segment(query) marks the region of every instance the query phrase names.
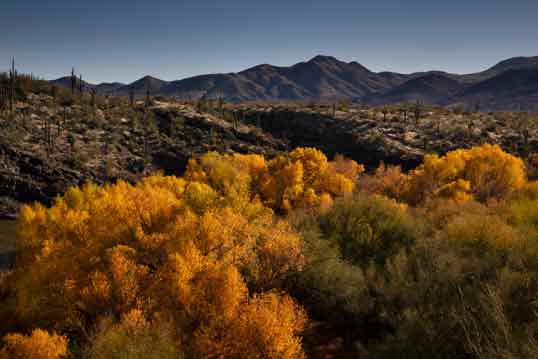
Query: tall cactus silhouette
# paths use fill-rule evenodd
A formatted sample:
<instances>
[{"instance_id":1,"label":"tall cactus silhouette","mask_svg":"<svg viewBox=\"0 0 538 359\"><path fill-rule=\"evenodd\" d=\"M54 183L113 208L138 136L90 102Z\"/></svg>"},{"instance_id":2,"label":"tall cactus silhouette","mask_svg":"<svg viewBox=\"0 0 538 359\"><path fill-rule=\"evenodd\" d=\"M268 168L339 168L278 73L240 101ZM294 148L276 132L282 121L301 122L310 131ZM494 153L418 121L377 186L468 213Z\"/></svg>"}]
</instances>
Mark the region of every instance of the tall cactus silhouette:
<instances>
[{"instance_id":1,"label":"tall cactus silhouette","mask_svg":"<svg viewBox=\"0 0 538 359\"><path fill-rule=\"evenodd\" d=\"M135 101L135 95L133 86L131 85L129 88L129 94L130 106L133 107L134 107Z\"/></svg>"},{"instance_id":2,"label":"tall cactus silhouette","mask_svg":"<svg viewBox=\"0 0 538 359\"><path fill-rule=\"evenodd\" d=\"M12 58L12 62L10 72L9 92L9 96L10 112L14 112L15 98L15 92L17 77L17 73L15 67L15 60L16 59Z\"/></svg>"},{"instance_id":3,"label":"tall cactus silhouette","mask_svg":"<svg viewBox=\"0 0 538 359\"><path fill-rule=\"evenodd\" d=\"M96 103L96 91L95 89L91 89L91 106L94 110L95 109Z\"/></svg>"},{"instance_id":4,"label":"tall cactus silhouette","mask_svg":"<svg viewBox=\"0 0 538 359\"><path fill-rule=\"evenodd\" d=\"M57 89L56 85L52 85L51 91L51 95L53 99L54 103L57 99Z\"/></svg>"},{"instance_id":5,"label":"tall cactus silhouette","mask_svg":"<svg viewBox=\"0 0 538 359\"><path fill-rule=\"evenodd\" d=\"M421 118L423 108L422 103L420 100L417 100L415 106L414 105L414 109L415 121L417 125L418 123Z\"/></svg>"},{"instance_id":6,"label":"tall cactus silhouette","mask_svg":"<svg viewBox=\"0 0 538 359\"><path fill-rule=\"evenodd\" d=\"M146 89L146 99L145 106L148 107L149 107L151 103L150 92L150 85L149 81L148 81Z\"/></svg>"},{"instance_id":7,"label":"tall cactus silhouette","mask_svg":"<svg viewBox=\"0 0 538 359\"><path fill-rule=\"evenodd\" d=\"M73 66L71 74L71 85L72 95L76 94L75 93L76 83L76 79L75 70Z\"/></svg>"}]
</instances>

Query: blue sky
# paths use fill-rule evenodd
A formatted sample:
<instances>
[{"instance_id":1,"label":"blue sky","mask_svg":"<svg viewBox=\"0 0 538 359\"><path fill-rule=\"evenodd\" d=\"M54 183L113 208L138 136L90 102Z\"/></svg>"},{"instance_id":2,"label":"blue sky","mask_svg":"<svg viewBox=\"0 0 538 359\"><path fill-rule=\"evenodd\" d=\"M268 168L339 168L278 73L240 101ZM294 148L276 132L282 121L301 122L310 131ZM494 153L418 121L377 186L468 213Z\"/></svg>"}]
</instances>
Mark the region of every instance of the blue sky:
<instances>
[{"instance_id":1,"label":"blue sky","mask_svg":"<svg viewBox=\"0 0 538 359\"><path fill-rule=\"evenodd\" d=\"M90 1L68 0L1 0L0 10L0 69L7 68L11 56L15 56L20 69L51 79L64 75L74 66L90 82L114 81L131 82L147 74L167 80L174 80L205 73L234 72L262 63L287 66L310 58L318 54L331 55L346 61L355 60L375 71L411 72L432 69L463 73L479 71L509 57L538 55L538 0L463 0L441 1L410 0L406 1L386 0L365 1L355 0L277 0L267 1L245 0L96 0Z\"/></svg>"}]
</instances>

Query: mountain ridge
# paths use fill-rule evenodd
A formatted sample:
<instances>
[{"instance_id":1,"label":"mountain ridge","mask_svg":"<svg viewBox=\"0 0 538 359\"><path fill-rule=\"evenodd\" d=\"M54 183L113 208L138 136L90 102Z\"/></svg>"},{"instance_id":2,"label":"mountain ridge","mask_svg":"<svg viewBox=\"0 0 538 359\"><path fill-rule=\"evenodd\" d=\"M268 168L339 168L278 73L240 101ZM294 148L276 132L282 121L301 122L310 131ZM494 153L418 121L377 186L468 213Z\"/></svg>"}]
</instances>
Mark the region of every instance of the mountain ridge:
<instances>
[{"instance_id":1,"label":"mountain ridge","mask_svg":"<svg viewBox=\"0 0 538 359\"><path fill-rule=\"evenodd\" d=\"M145 95L149 88L151 95L161 95L172 96L187 100L198 99L204 96L211 98L222 97L229 102L244 102L255 101L266 102L289 101L339 101L345 99L371 104L386 104L404 101L421 101L432 104L446 105L461 103L470 105L483 101L487 102L486 107L496 109L504 107L498 104L512 101L520 108L538 109L534 99L538 92L532 85L509 77L521 75L516 70L538 71L538 57L515 57L501 61L491 67L479 72L468 74L456 74L435 70L406 74L388 71L374 72L356 61L344 62L332 56L318 55L310 59L288 66L276 66L269 64L261 64L236 72L199 75L172 81L166 81L147 75L129 84L114 83L96 84L85 83L86 88L95 89L99 94L114 95L127 95L132 91L138 96ZM524 90L508 88L514 84L523 86L530 96L496 99L495 93L511 96ZM493 91L487 88L488 81L500 76L499 80L492 82L497 87L503 87L503 80L507 87L505 91ZM70 77L64 77L51 81L59 85L70 86ZM472 96L468 94L467 88L476 88ZM486 84L477 87L481 83Z\"/></svg>"}]
</instances>

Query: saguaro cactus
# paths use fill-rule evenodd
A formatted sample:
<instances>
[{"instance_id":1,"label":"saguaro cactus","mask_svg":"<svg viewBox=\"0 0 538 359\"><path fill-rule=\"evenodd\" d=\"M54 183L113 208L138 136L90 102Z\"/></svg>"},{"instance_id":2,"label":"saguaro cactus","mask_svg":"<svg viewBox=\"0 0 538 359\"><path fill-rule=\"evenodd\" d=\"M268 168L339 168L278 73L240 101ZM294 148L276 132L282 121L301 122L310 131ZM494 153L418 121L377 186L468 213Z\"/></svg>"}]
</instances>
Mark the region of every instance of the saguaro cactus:
<instances>
[{"instance_id":1,"label":"saguaro cactus","mask_svg":"<svg viewBox=\"0 0 538 359\"><path fill-rule=\"evenodd\" d=\"M135 101L135 97L133 85L129 87L129 92L130 106L133 107L134 107Z\"/></svg>"},{"instance_id":2,"label":"saguaro cactus","mask_svg":"<svg viewBox=\"0 0 538 359\"><path fill-rule=\"evenodd\" d=\"M421 117L422 111L422 104L418 99L414 107L415 121L417 125Z\"/></svg>"},{"instance_id":3,"label":"saguaro cactus","mask_svg":"<svg viewBox=\"0 0 538 359\"><path fill-rule=\"evenodd\" d=\"M150 92L150 86L149 82L148 82L146 90L146 99L145 106L148 107L149 107L151 103Z\"/></svg>"},{"instance_id":4,"label":"saguaro cactus","mask_svg":"<svg viewBox=\"0 0 538 359\"><path fill-rule=\"evenodd\" d=\"M12 58L12 63L10 71L9 94L9 96L10 112L14 112L15 98L15 92L17 77L17 73L15 67L15 60L16 59Z\"/></svg>"},{"instance_id":5,"label":"saguaro cactus","mask_svg":"<svg viewBox=\"0 0 538 359\"><path fill-rule=\"evenodd\" d=\"M51 89L51 94L54 101L55 102L57 98L57 88L54 84Z\"/></svg>"},{"instance_id":6,"label":"saguaro cactus","mask_svg":"<svg viewBox=\"0 0 538 359\"><path fill-rule=\"evenodd\" d=\"M93 109L95 109L96 103L96 91L95 89L91 89L91 105Z\"/></svg>"},{"instance_id":7,"label":"saguaro cactus","mask_svg":"<svg viewBox=\"0 0 538 359\"><path fill-rule=\"evenodd\" d=\"M8 90L2 83L2 86L0 86L0 111L4 109L8 101Z\"/></svg>"},{"instance_id":8,"label":"saguaro cactus","mask_svg":"<svg viewBox=\"0 0 538 359\"><path fill-rule=\"evenodd\" d=\"M389 111L387 107L385 105L382 109L382 111L381 111L383 115L383 121L385 122L387 118L387 115Z\"/></svg>"},{"instance_id":9,"label":"saguaro cactus","mask_svg":"<svg viewBox=\"0 0 538 359\"><path fill-rule=\"evenodd\" d=\"M224 99L222 95L218 97L218 106L221 117L222 118L224 118Z\"/></svg>"},{"instance_id":10,"label":"saguaro cactus","mask_svg":"<svg viewBox=\"0 0 538 359\"><path fill-rule=\"evenodd\" d=\"M76 80L75 70L73 66L71 74L71 88L73 96L75 94L76 82L77 78Z\"/></svg>"}]
</instances>

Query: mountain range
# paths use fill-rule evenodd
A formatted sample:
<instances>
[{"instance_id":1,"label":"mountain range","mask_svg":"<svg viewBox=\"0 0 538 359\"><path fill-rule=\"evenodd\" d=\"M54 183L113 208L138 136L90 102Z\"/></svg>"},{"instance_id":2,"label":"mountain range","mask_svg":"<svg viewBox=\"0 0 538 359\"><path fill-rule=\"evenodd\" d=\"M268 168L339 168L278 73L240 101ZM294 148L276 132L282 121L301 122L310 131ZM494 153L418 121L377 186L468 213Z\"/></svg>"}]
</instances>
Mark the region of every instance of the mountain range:
<instances>
[{"instance_id":1,"label":"mountain range","mask_svg":"<svg viewBox=\"0 0 538 359\"><path fill-rule=\"evenodd\" d=\"M202 75L175 81L165 81L149 76L144 77L130 84L114 83L91 84L84 83L86 89L94 89L97 93L105 95L128 95L132 89L136 96L143 96L149 88L152 95L174 96L183 99L196 99L205 96L210 98L223 97L226 101L235 102L258 101L266 102L289 101L293 102L314 101L332 102L346 99L367 104L380 105L393 103L421 101L427 104L479 106L483 109L494 110L531 110L538 111L538 57L516 57L503 61L484 71L470 74L454 74L441 71L428 71L406 74L391 72L374 72L355 61L344 62L330 56L319 55L308 61L285 67L263 64L235 73ZM70 86L70 77L63 77L52 82L61 85Z\"/></svg>"}]
</instances>

